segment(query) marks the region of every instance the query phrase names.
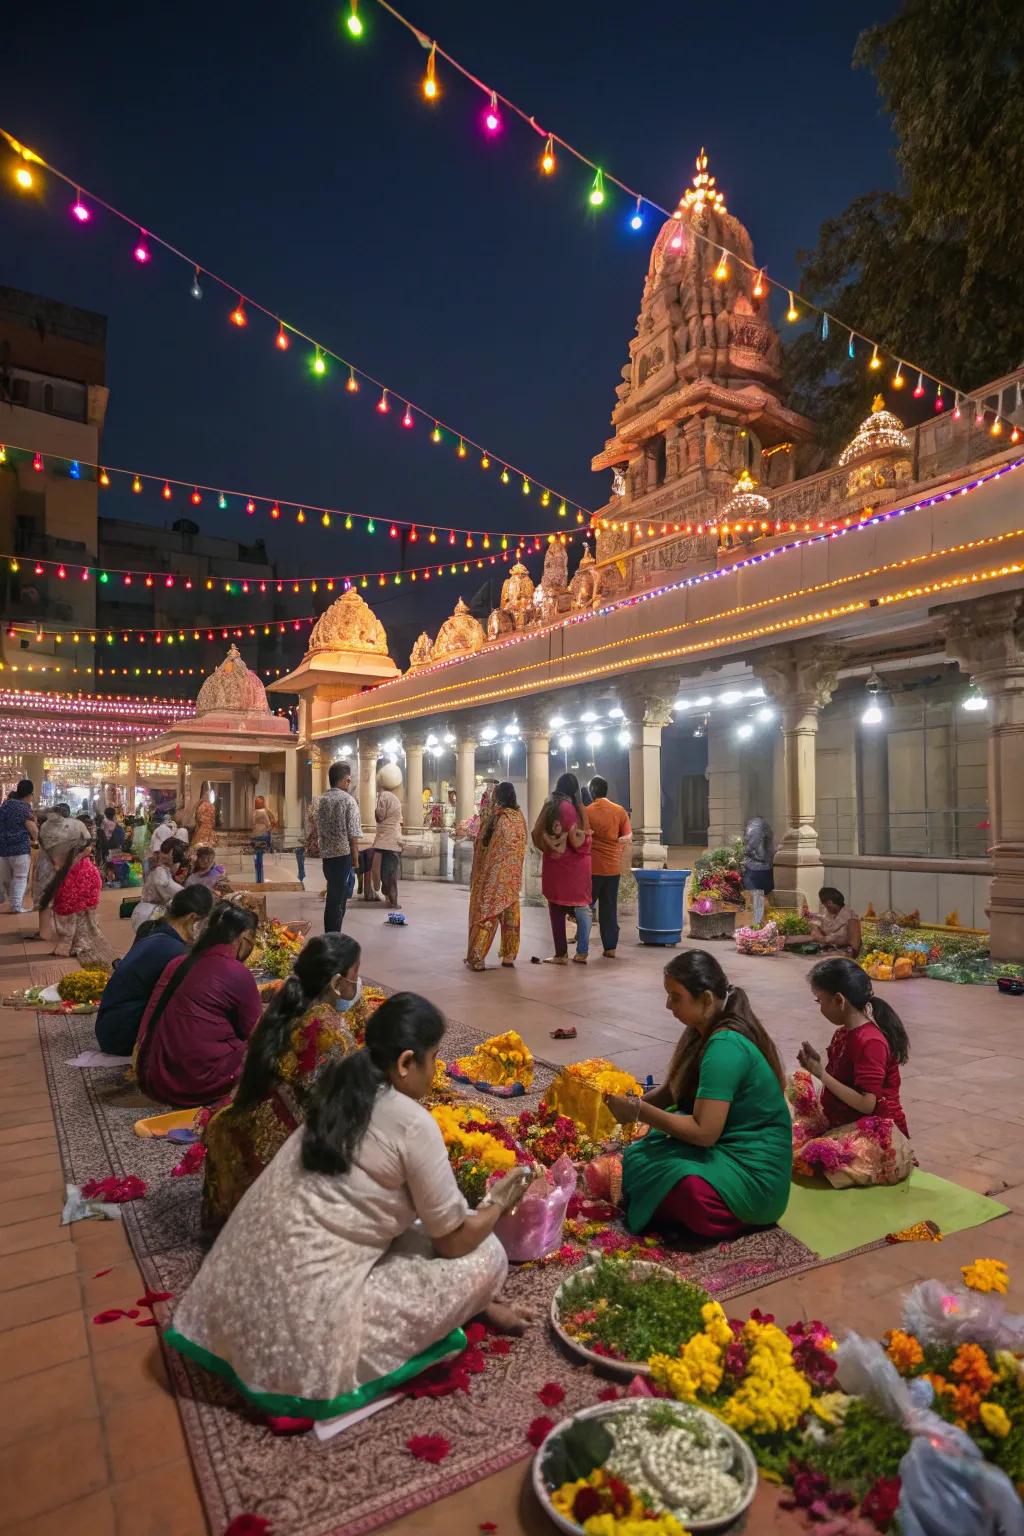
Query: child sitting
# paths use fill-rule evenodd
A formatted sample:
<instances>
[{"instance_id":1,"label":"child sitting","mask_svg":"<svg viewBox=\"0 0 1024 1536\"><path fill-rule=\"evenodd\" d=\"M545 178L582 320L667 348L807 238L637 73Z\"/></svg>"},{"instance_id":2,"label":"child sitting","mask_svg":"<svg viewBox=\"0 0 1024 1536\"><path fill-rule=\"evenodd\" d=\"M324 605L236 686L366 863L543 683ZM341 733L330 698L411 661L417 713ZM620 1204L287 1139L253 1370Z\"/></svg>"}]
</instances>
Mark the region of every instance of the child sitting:
<instances>
[{"instance_id":1,"label":"child sitting","mask_svg":"<svg viewBox=\"0 0 1024 1536\"><path fill-rule=\"evenodd\" d=\"M889 1003L874 996L868 975L851 960L838 956L818 962L809 973L810 985L823 1017L836 1028L823 1063L820 1052L805 1040L797 1056L807 1078L798 1074L791 1095L795 1102L794 1147L797 1172L822 1172L834 1186L898 1183L908 1176L913 1164L907 1123L900 1098L900 1066L909 1059L909 1040L901 1020ZM815 1077L823 1084L820 1097L812 1090Z\"/></svg>"}]
</instances>

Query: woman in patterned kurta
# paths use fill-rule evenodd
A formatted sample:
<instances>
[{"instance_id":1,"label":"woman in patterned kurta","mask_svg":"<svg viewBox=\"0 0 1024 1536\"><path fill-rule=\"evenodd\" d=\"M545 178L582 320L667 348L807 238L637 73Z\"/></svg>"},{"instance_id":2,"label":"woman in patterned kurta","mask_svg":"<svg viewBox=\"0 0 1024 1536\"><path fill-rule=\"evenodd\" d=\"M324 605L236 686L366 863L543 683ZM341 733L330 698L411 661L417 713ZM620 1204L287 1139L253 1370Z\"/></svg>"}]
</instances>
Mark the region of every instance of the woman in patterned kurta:
<instances>
[{"instance_id":1,"label":"woman in patterned kurta","mask_svg":"<svg viewBox=\"0 0 1024 1536\"><path fill-rule=\"evenodd\" d=\"M479 1313L494 1327L522 1333L528 1318L499 1295L508 1269L505 1253L493 1230L500 1216L517 1204L532 1174L519 1167L494 1184L475 1211L470 1211L455 1181L438 1124L420 1102L430 1089L445 1021L435 1007L412 993L398 993L377 1010L367 1025L367 1046L328 1066L310 1097L306 1125L296 1130L234 1211L174 1314L166 1342L241 1390L256 1407L273 1414L329 1418L370 1402L466 1344L463 1325Z\"/></svg>"},{"instance_id":2,"label":"woman in patterned kurta","mask_svg":"<svg viewBox=\"0 0 1024 1536\"><path fill-rule=\"evenodd\" d=\"M83 846L71 850L41 899L40 906L44 909L52 903L56 933L55 955L76 957L83 965L109 969L113 961L113 951L101 932L96 918L102 886L102 879L92 856L91 840Z\"/></svg>"},{"instance_id":3,"label":"woman in patterned kurta","mask_svg":"<svg viewBox=\"0 0 1024 1536\"><path fill-rule=\"evenodd\" d=\"M343 1058L358 1045L353 1029L365 1027L355 1016L361 1007L362 986L359 974L360 946L348 935L326 934L310 940L295 961L292 972L272 998L248 1044L244 1066L234 1100L212 1116L205 1130L206 1155L202 1215L203 1230L214 1235L295 1129L303 1122L308 1094L328 1063Z\"/></svg>"},{"instance_id":4,"label":"woman in patterned kurta","mask_svg":"<svg viewBox=\"0 0 1024 1536\"><path fill-rule=\"evenodd\" d=\"M504 781L496 787L491 805L481 821L474 849L469 906L469 945L466 963L471 970L482 971L499 923L501 931L500 957L503 966L512 967L518 953L520 938L520 911L519 898L527 840L527 828L512 784Z\"/></svg>"}]
</instances>

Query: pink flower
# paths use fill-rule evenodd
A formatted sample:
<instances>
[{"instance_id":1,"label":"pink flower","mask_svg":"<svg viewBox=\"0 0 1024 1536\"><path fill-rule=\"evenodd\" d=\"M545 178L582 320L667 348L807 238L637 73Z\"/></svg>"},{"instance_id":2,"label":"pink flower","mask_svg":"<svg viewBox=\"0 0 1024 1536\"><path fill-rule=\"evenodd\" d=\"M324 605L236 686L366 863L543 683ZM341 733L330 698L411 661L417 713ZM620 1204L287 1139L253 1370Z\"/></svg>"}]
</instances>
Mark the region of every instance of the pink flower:
<instances>
[{"instance_id":1,"label":"pink flower","mask_svg":"<svg viewBox=\"0 0 1024 1536\"><path fill-rule=\"evenodd\" d=\"M541 1416L532 1420L526 1431L526 1438L533 1447L539 1448L554 1427L554 1421L547 1417Z\"/></svg>"},{"instance_id":2,"label":"pink flower","mask_svg":"<svg viewBox=\"0 0 1024 1536\"><path fill-rule=\"evenodd\" d=\"M560 1385L554 1382L547 1382L537 1393L538 1398L545 1407L555 1407L562 1403L565 1397L565 1391Z\"/></svg>"},{"instance_id":3,"label":"pink flower","mask_svg":"<svg viewBox=\"0 0 1024 1536\"><path fill-rule=\"evenodd\" d=\"M416 1459L425 1461L431 1464L438 1464L446 1458L451 1448L450 1442L440 1435L421 1435L411 1437L406 1443L406 1447Z\"/></svg>"},{"instance_id":4,"label":"pink flower","mask_svg":"<svg viewBox=\"0 0 1024 1536\"><path fill-rule=\"evenodd\" d=\"M188 1146L181 1160L171 1171L171 1177L182 1177L191 1175L199 1171L205 1160L207 1149L205 1144L197 1142Z\"/></svg>"},{"instance_id":5,"label":"pink flower","mask_svg":"<svg viewBox=\"0 0 1024 1536\"><path fill-rule=\"evenodd\" d=\"M86 1181L80 1188L84 1199L96 1199L109 1203L123 1203L144 1197L147 1191L147 1184L140 1178L131 1174L122 1179L112 1175L102 1179Z\"/></svg>"},{"instance_id":6,"label":"pink flower","mask_svg":"<svg viewBox=\"0 0 1024 1536\"><path fill-rule=\"evenodd\" d=\"M619 1400L619 1392L617 1388L613 1386L609 1386L598 1392L598 1401L605 1402L615 1401Z\"/></svg>"}]
</instances>

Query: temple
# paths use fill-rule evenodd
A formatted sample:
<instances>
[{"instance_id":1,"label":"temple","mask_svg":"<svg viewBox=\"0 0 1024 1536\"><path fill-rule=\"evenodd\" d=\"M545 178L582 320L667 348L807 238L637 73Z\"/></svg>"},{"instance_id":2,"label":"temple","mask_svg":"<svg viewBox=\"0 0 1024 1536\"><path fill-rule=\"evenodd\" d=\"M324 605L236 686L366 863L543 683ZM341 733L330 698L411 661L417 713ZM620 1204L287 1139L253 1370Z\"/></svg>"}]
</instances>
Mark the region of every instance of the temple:
<instances>
[{"instance_id":1,"label":"temple","mask_svg":"<svg viewBox=\"0 0 1024 1536\"><path fill-rule=\"evenodd\" d=\"M379 755L405 755L407 875L450 869L431 841L449 835L444 814L453 790L455 823L467 821L489 782L511 777L532 821L557 771L600 772L632 813L635 865L655 867L735 837L754 812L776 826L778 900L811 903L826 878L860 907L897 908L991 930L994 956L1024 960L1024 618L1018 482L1022 371L989 384L958 408L908 428L897 412L903 367L872 372L880 391L850 443L824 468L813 423L789 407L781 378L780 344L748 231L728 208L702 151L691 183L653 242L636 328L611 410L612 433L591 465L611 483L591 523L592 542L570 573L566 543L552 535L538 583L517 559L484 626L460 600L435 637L420 634L403 675L389 655L383 631L357 593L349 593L322 616L300 669L274 686L304 698L298 753L313 758L313 792L333 756L353 755L367 796Z\"/></svg>"}]
</instances>

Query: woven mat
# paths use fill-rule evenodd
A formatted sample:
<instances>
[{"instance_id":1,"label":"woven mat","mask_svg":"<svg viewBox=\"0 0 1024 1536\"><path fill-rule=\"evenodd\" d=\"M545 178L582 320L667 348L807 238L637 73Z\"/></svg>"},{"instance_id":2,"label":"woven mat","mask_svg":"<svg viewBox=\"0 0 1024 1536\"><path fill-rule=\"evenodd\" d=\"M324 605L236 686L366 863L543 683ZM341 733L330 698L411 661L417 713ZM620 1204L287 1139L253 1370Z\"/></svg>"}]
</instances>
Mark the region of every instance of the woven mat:
<instances>
[{"instance_id":1,"label":"woven mat","mask_svg":"<svg viewBox=\"0 0 1024 1536\"><path fill-rule=\"evenodd\" d=\"M232 1389L168 1350L167 1361L189 1449L212 1530L219 1533L240 1512L267 1517L276 1536L360 1536L492 1474L531 1454L525 1429L536 1416L548 1414L555 1419L595 1402L603 1381L563 1353L543 1323L503 1355L487 1355L485 1372L473 1376L471 1391L436 1399L405 1399L323 1445L310 1435L277 1438L255 1419ZM125 1229L146 1285L181 1296L202 1260L198 1229L200 1178L171 1178L182 1148L134 1136L133 1122L155 1108L126 1083L123 1069L79 1070L65 1064L82 1050L95 1047L92 1016L38 1015L39 1031L63 1166L68 1181L136 1173L147 1181L147 1198L122 1206ZM677 1256L678 1265L723 1301L821 1263L804 1245L777 1228L722 1246ZM554 1265L512 1270L509 1293L546 1315L566 1268ZM442 1434L453 1448L440 1467L416 1460L404 1449L410 1436ZM550 1380L565 1388L565 1403L551 1411L541 1406L536 1393ZM453 1023L445 1039L464 1051L482 1038ZM510 1111L530 1100L508 1101Z\"/></svg>"}]
</instances>

